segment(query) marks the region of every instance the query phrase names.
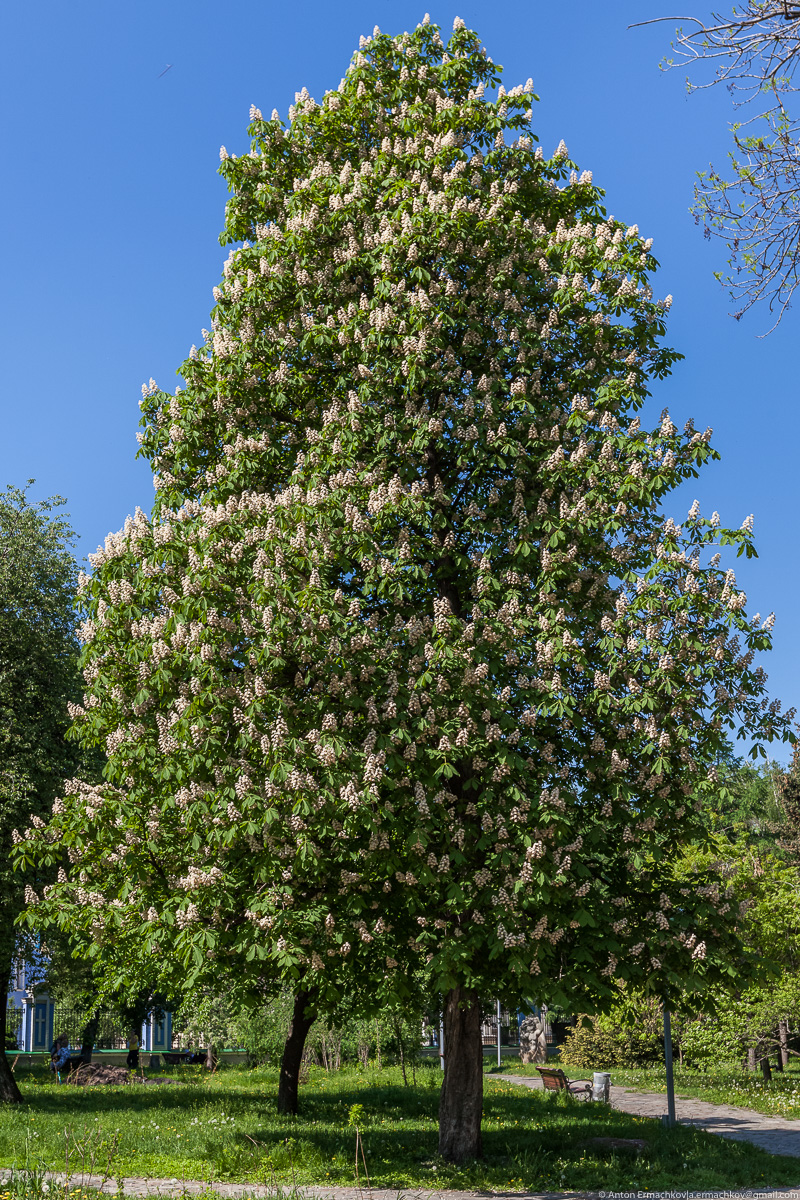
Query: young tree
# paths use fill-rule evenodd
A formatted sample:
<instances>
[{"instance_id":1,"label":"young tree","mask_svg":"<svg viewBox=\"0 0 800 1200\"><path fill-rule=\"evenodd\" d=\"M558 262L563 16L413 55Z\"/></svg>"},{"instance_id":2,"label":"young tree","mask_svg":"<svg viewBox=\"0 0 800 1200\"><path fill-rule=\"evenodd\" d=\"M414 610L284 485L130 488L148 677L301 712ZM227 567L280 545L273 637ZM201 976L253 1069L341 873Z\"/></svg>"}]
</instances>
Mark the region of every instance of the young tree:
<instances>
[{"instance_id":1,"label":"young tree","mask_svg":"<svg viewBox=\"0 0 800 1200\"><path fill-rule=\"evenodd\" d=\"M547 159L529 134L531 84L506 91L476 35L458 21L447 44L427 21L410 34L366 38L339 88L318 103L300 91L287 126L252 109L251 152L221 164L232 191L223 241L233 242L207 343L182 366L186 391L144 390L142 448L158 472L153 517L139 513L93 557L94 574L84 582L87 699L75 722L83 740L108 750L106 785L71 784L49 831L69 846L74 869L31 909L32 921L62 920L115 948L138 936L156 952L166 947L188 966L291 981L332 1007L355 983L363 994L422 965L444 1000L446 1061L440 1108L440 1152L457 1161L481 1153L480 995L598 1005L621 977L668 998L719 977L737 944L727 928L725 890L709 871L678 881L671 867L677 843L704 833L692 797L713 785L725 731L746 725L753 739L785 736L788 722L768 700L753 655L769 646L771 622L748 621L733 572L719 566L719 545L752 554L751 519L734 531L692 509L682 526L662 516L661 500L713 456L708 432L678 431L666 412L651 431L639 424L649 379L664 376L677 356L660 345L668 302L653 300L651 242L605 213L589 172L578 175L563 144ZM19 844L21 862L49 853L35 828Z\"/></svg>"},{"instance_id":2,"label":"young tree","mask_svg":"<svg viewBox=\"0 0 800 1200\"><path fill-rule=\"evenodd\" d=\"M748 826L737 825L731 836L717 835L703 855L710 861L717 859L732 889L732 906L744 944L758 968L750 977L733 978L710 989L705 1015L692 1014L679 1030L680 1041L692 1060L747 1058L754 1071L758 1063L769 1077L769 1056L776 1050L781 1069L789 1059L789 1040L794 1041L800 1016L800 894L797 865L778 855L766 839L754 839Z\"/></svg>"},{"instance_id":3,"label":"young tree","mask_svg":"<svg viewBox=\"0 0 800 1200\"><path fill-rule=\"evenodd\" d=\"M730 156L731 175L727 179L712 166L699 176L694 212L707 237L720 237L730 252L728 276L717 276L729 289L737 308L733 315L737 320L762 299L776 317L772 329L780 322L800 284L800 221L797 201L800 184L800 124L792 106L797 89L795 73L800 56L800 6L785 0L748 0L734 5L731 13L714 13L709 21L687 17L687 25L678 30L674 45L677 61L670 59L667 66L689 66L695 75L689 90L724 84L744 119L731 124L734 148ZM697 82L697 65L708 64L712 69L711 79Z\"/></svg>"},{"instance_id":4,"label":"young tree","mask_svg":"<svg viewBox=\"0 0 800 1200\"><path fill-rule=\"evenodd\" d=\"M238 1013L229 996L199 988L194 990L183 999L178 1012L173 1015L173 1029L185 1036L193 1043L206 1048L206 1068L214 1071L218 1060L218 1050L227 1045L236 1045L235 1023Z\"/></svg>"},{"instance_id":5,"label":"young tree","mask_svg":"<svg viewBox=\"0 0 800 1200\"><path fill-rule=\"evenodd\" d=\"M717 779L715 789L704 797L704 818L711 832L766 853L774 852L783 835L785 824L779 789L785 775L777 763L771 762L756 765L737 755L732 744L723 747L717 763Z\"/></svg>"},{"instance_id":6,"label":"young tree","mask_svg":"<svg viewBox=\"0 0 800 1200\"><path fill-rule=\"evenodd\" d=\"M78 760L77 750L64 739L69 724L67 701L79 697L78 649L73 606L78 572L71 550L74 535L65 519L53 513L64 501L57 497L33 504L25 491L9 486L0 495L0 1021L0 1101L21 1102L21 1097L5 1057L5 1025L10 977L14 955L28 948L13 924L24 907L25 890L39 879L38 869L20 873L12 869L12 830L31 820L41 829L64 780L75 772Z\"/></svg>"}]
</instances>

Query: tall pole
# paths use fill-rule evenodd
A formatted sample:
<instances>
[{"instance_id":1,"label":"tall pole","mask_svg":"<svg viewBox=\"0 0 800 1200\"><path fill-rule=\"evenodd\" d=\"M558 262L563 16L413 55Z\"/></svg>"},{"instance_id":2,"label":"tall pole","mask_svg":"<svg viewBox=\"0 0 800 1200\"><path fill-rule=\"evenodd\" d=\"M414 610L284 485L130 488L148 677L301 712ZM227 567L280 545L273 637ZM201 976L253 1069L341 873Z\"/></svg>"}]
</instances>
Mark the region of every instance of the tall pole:
<instances>
[{"instance_id":1,"label":"tall pole","mask_svg":"<svg viewBox=\"0 0 800 1200\"><path fill-rule=\"evenodd\" d=\"M502 1065L501 1060L501 1035L500 1031L501 1021L501 1003L499 999L496 1002L497 1030L497 1065L499 1069Z\"/></svg>"},{"instance_id":2,"label":"tall pole","mask_svg":"<svg viewBox=\"0 0 800 1200\"><path fill-rule=\"evenodd\" d=\"M667 1124L671 1127L675 1125L676 1121L674 1086L672 1049L670 1013L665 1002L663 1009L665 1058L667 1091Z\"/></svg>"},{"instance_id":3,"label":"tall pole","mask_svg":"<svg viewBox=\"0 0 800 1200\"><path fill-rule=\"evenodd\" d=\"M445 1068L444 1049L444 1027L443 1012L440 1013L439 1036L439 1048L440 1068L443 1072Z\"/></svg>"}]
</instances>

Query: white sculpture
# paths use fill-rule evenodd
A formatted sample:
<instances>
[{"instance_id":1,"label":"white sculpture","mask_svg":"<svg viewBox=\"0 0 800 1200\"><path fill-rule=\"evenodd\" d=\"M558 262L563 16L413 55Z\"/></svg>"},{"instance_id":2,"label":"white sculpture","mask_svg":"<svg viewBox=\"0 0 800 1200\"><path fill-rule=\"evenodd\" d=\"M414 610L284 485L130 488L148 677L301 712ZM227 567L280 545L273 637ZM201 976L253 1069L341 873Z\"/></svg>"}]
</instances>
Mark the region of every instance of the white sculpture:
<instances>
[{"instance_id":1,"label":"white sculpture","mask_svg":"<svg viewBox=\"0 0 800 1200\"><path fill-rule=\"evenodd\" d=\"M522 1064L543 1063L547 1061L547 1047L545 1025L541 1017L534 1015L529 1015L522 1022L520 1026L520 1060Z\"/></svg>"}]
</instances>

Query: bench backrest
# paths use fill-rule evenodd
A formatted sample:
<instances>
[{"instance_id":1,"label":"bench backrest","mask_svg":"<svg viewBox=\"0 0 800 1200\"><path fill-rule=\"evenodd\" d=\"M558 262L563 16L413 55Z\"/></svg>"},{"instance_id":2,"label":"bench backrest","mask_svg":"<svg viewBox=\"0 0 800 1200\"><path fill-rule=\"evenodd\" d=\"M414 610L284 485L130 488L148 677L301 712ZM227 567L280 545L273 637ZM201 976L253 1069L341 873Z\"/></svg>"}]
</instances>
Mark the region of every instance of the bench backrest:
<instances>
[{"instance_id":1,"label":"bench backrest","mask_svg":"<svg viewBox=\"0 0 800 1200\"><path fill-rule=\"evenodd\" d=\"M545 1089L557 1091L568 1090L568 1083L565 1075L563 1071L559 1069L545 1069L536 1067L542 1079L543 1083Z\"/></svg>"}]
</instances>

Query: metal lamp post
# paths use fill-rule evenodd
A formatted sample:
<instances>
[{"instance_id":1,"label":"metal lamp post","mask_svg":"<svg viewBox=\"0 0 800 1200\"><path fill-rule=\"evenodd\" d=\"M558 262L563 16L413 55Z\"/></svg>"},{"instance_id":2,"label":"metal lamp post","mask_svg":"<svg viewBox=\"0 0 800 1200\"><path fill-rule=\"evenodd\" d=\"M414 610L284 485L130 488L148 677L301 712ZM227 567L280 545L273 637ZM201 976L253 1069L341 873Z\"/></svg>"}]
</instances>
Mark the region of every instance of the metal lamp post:
<instances>
[{"instance_id":1,"label":"metal lamp post","mask_svg":"<svg viewBox=\"0 0 800 1200\"><path fill-rule=\"evenodd\" d=\"M663 1006L664 1036L665 1059L667 1090L667 1113L666 1124L670 1127L674 1126L676 1122L673 1066L671 1032L670 1012L665 1002Z\"/></svg>"},{"instance_id":2,"label":"metal lamp post","mask_svg":"<svg viewBox=\"0 0 800 1200\"><path fill-rule=\"evenodd\" d=\"M502 1065L501 1060L501 1003L499 999L496 1002L497 1024L497 1065L499 1069Z\"/></svg>"}]
</instances>

